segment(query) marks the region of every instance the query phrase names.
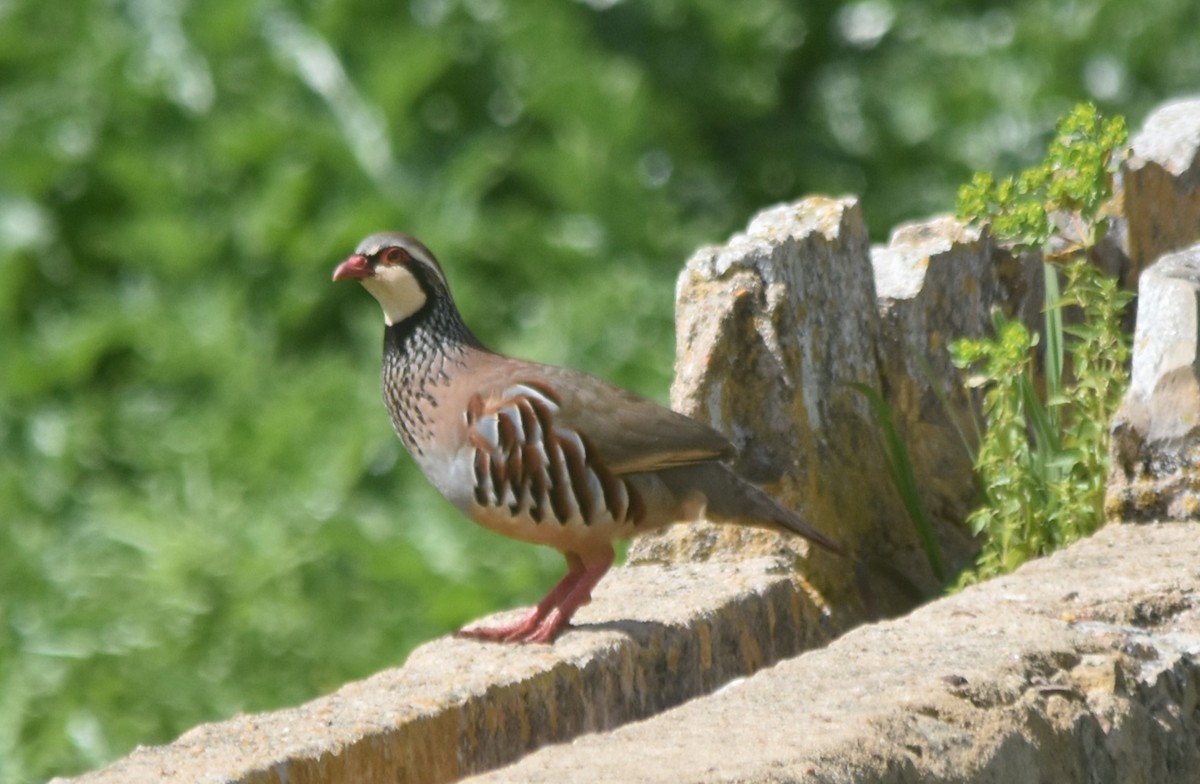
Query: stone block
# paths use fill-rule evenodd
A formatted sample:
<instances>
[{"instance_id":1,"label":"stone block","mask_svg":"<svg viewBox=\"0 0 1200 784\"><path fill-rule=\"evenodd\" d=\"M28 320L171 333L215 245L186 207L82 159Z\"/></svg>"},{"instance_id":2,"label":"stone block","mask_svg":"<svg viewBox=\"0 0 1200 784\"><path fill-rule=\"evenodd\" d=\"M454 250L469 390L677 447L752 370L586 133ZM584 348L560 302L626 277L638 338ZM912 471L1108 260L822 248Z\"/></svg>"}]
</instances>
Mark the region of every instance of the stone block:
<instances>
[{"instance_id":1,"label":"stone block","mask_svg":"<svg viewBox=\"0 0 1200 784\"><path fill-rule=\"evenodd\" d=\"M836 630L790 576L788 565L771 558L741 562L617 568L597 589L595 601L576 614L576 626L553 645L511 645L442 638L415 649L403 667L387 670L293 709L246 715L196 727L169 745L141 748L105 768L73 780L79 784L148 784L166 781L238 784L367 784L405 782L437 784L504 765L537 748L653 715L828 640Z\"/></svg>"},{"instance_id":2,"label":"stone block","mask_svg":"<svg viewBox=\"0 0 1200 784\"><path fill-rule=\"evenodd\" d=\"M880 379L875 347L879 327L868 237L861 210L856 200L815 197L763 211L725 246L702 248L688 261L677 286L677 362L671 402L676 409L709 424L729 436L740 451L736 470L765 488L867 562L887 562L888 572L872 575L867 596L855 580L855 570L844 559L813 551L795 537L742 527L680 526L639 539L630 550L631 560L689 560L780 553L801 560L801 572L836 615L855 616L865 604L873 612L902 612L935 587L887 473L878 433L865 399L847 384L854 381L879 389Z\"/></svg>"},{"instance_id":3,"label":"stone block","mask_svg":"<svg viewBox=\"0 0 1200 784\"><path fill-rule=\"evenodd\" d=\"M816 784L907 784L930 781L977 784L1008 782L1194 784L1200 777L1200 534L1193 523L1144 526L1111 525L1094 536L1015 572L927 605L904 618L856 628L824 648L787 661L654 718L536 752L517 763L468 780L472 784L557 784L570 781L631 784L812 782Z\"/></svg>"},{"instance_id":4,"label":"stone block","mask_svg":"<svg viewBox=\"0 0 1200 784\"><path fill-rule=\"evenodd\" d=\"M978 500L970 449L982 418L978 395L967 394L962 371L952 364L949 348L954 339L992 336L991 310L998 309L1039 329L1044 288L1040 257L1033 254L1016 255L996 243L988 232L966 227L949 215L898 226L887 244L873 248L871 254L880 311L878 353L883 391L898 430L907 445L919 491L935 524L949 573L967 566L977 548L961 524Z\"/></svg>"},{"instance_id":5,"label":"stone block","mask_svg":"<svg viewBox=\"0 0 1200 784\"><path fill-rule=\"evenodd\" d=\"M1133 267L1123 281L1127 288L1135 288L1140 271L1166 253L1186 247L1200 240L1200 98L1187 98L1165 104L1152 113L1131 141L1131 153L1122 170L1124 214L1128 224L1126 242Z\"/></svg>"},{"instance_id":6,"label":"stone block","mask_svg":"<svg viewBox=\"0 0 1200 784\"><path fill-rule=\"evenodd\" d=\"M1113 421L1110 474L1105 507L1109 516L1132 520L1158 519L1200 519L1200 244L1168 255L1144 271L1140 279L1130 387Z\"/></svg>"}]
</instances>

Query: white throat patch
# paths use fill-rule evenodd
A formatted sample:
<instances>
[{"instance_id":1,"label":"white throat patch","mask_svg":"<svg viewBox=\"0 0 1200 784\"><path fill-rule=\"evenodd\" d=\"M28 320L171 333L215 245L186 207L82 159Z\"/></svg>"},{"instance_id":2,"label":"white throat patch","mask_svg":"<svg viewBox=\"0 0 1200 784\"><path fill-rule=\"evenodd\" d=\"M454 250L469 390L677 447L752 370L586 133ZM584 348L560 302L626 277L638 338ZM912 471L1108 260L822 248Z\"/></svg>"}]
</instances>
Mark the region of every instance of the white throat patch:
<instances>
[{"instance_id":1,"label":"white throat patch","mask_svg":"<svg viewBox=\"0 0 1200 784\"><path fill-rule=\"evenodd\" d=\"M386 324L390 326L401 322L419 310L425 304L427 297L416 279L403 265L378 265L373 276L362 279L363 286L375 297L382 307Z\"/></svg>"}]
</instances>

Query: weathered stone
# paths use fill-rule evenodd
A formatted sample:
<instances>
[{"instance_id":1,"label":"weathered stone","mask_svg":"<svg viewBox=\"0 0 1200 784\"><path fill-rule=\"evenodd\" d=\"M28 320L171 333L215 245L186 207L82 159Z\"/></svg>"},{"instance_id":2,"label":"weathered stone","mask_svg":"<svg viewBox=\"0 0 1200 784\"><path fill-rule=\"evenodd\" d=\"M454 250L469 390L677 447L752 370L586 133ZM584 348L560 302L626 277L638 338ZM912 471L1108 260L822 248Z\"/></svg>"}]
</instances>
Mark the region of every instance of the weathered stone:
<instances>
[{"instance_id":1,"label":"weathered stone","mask_svg":"<svg viewBox=\"0 0 1200 784\"><path fill-rule=\"evenodd\" d=\"M1108 515L1136 521L1155 518L1200 519L1200 244L1166 256L1141 275L1130 387L1113 422L1110 475L1106 501Z\"/></svg>"},{"instance_id":2,"label":"weathered stone","mask_svg":"<svg viewBox=\"0 0 1200 784\"><path fill-rule=\"evenodd\" d=\"M856 628L825 648L782 663L724 689L644 721L537 752L514 765L470 780L473 784L591 782L803 782L899 784L918 781L1191 784L1200 779L1200 532L1193 523L1151 526L1113 525L1053 556L1029 563L1014 573L929 604L904 619Z\"/></svg>"},{"instance_id":3,"label":"weathered stone","mask_svg":"<svg viewBox=\"0 0 1200 784\"><path fill-rule=\"evenodd\" d=\"M907 446L919 490L935 525L950 574L966 565L976 548L961 524L978 499L969 442L981 417L978 399L967 395L961 370L953 365L948 347L956 338L992 336L991 310L998 307L1010 317L1029 322L1039 322L1044 285L1040 258L1034 255L1017 256L997 244L987 232L965 227L952 217L944 216L897 227L886 246L873 247L871 257L879 301L880 325L878 352L884 394L898 429Z\"/></svg>"},{"instance_id":4,"label":"weathered stone","mask_svg":"<svg viewBox=\"0 0 1200 784\"><path fill-rule=\"evenodd\" d=\"M146 784L164 781L218 781L230 784L444 782L510 762L538 747L652 715L825 641L836 631L789 575L788 564L772 558L740 562L618 568L597 590L595 601L576 614L575 627L552 645L512 646L443 638L416 649L404 666L340 688L337 692L292 709L240 717L195 728L170 745L143 748L101 770L76 779L81 784Z\"/></svg>"},{"instance_id":5,"label":"weathered stone","mask_svg":"<svg viewBox=\"0 0 1200 784\"><path fill-rule=\"evenodd\" d=\"M677 360L672 406L726 433L741 451L737 469L868 561L886 561L893 572L874 576L866 600L874 611L893 612L908 608L935 585L888 476L878 434L864 397L848 385L858 381L878 390L880 382L875 351L878 322L867 232L858 203L852 199L811 198L764 211L725 246L700 249L688 262L677 287ZM674 528L636 542L630 552L633 560L664 560L784 552L806 560L801 570L835 614L856 614L861 592L845 560L824 554L814 558L800 539L759 530L701 525ZM900 584L887 582L900 573Z\"/></svg>"},{"instance_id":6,"label":"weathered stone","mask_svg":"<svg viewBox=\"0 0 1200 784\"><path fill-rule=\"evenodd\" d=\"M822 649L783 662L648 719L544 749L472 782L657 781L969 782L1194 782L1200 766L1200 533L1194 523L1138 526L1111 525L1093 537L1014 573L927 605L904 619L859 628ZM220 781L319 784L445 781L515 759L541 742L607 728L681 702L697 682L706 690L788 655L781 640L806 648L825 636L782 564L763 559L741 563L619 568L578 616L582 626L551 646L508 646L442 639L419 649L402 669L387 671L300 707L197 727L169 746L142 748L110 766L75 780L83 784Z\"/></svg>"},{"instance_id":7,"label":"weathered stone","mask_svg":"<svg viewBox=\"0 0 1200 784\"><path fill-rule=\"evenodd\" d=\"M1127 243L1133 267L1123 281L1128 288L1135 287L1140 271L1166 253L1186 247L1200 239L1200 97L1166 103L1147 118L1142 129L1132 140L1130 157L1123 168L1124 213L1128 223Z\"/></svg>"}]
</instances>

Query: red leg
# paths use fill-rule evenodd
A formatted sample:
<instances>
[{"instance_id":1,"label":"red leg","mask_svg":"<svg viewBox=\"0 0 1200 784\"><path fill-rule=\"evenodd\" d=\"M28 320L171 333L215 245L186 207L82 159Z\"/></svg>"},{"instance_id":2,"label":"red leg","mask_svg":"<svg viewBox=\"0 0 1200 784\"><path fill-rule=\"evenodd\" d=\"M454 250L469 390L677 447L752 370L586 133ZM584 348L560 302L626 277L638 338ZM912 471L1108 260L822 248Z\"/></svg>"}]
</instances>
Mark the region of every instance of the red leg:
<instances>
[{"instance_id":1,"label":"red leg","mask_svg":"<svg viewBox=\"0 0 1200 784\"><path fill-rule=\"evenodd\" d=\"M615 557L611 549L597 560L587 565L579 555L572 553L565 553L568 564L568 572L548 594L518 622L506 626L466 628L459 631L456 636L495 641L550 642L568 625L571 617L578 608L590 601L591 592L610 567Z\"/></svg>"},{"instance_id":2,"label":"red leg","mask_svg":"<svg viewBox=\"0 0 1200 784\"><path fill-rule=\"evenodd\" d=\"M468 638L499 641L519 639L538 627L544 619L570 592L584 574L585 568L581 559L576 555L569 553L565 554L568 564L568 572L545 597L520 620L507 626L466 628L457 632L456 636Z\"/></svg>"},{"instance_id":3,"label":"red leg","mask_svg":"<svg viewBox=\"0 0 1200 784\"><path fill-rule=\"evenodd\" d=\"M614 556L610 551L607 558L586 568L567 595L546 616L535 629L519 639L526 642L552 642L561 631L568 626L571 618L577 609L591 601L591 592L600 581L611 566Z\"/></svg>"}]
</instances>

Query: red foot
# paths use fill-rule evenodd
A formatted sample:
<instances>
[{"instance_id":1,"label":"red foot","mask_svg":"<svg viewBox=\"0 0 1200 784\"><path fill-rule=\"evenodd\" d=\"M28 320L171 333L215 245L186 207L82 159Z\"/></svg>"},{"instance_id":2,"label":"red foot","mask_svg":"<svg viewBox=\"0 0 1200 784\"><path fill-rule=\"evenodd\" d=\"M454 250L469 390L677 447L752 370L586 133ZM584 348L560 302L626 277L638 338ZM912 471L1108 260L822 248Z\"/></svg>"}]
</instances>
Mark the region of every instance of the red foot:
<instances>
[{"instance_id":1,"label":"red foot","mask_svg":"<svg viewBox=\"0 0 1200 784\"><path fill-rule=\"evenodd\" d=\"M501 642L527 642L550 643L564 629L568 626L571 618L577 609L591 600L591 592L611 566L614 556L610 549L602 559L588 566L577 554L567 553L568 572L552 590L519 622L505 626L465 628L456 633L456 637Z\"/></svg>"}]
</instances>

